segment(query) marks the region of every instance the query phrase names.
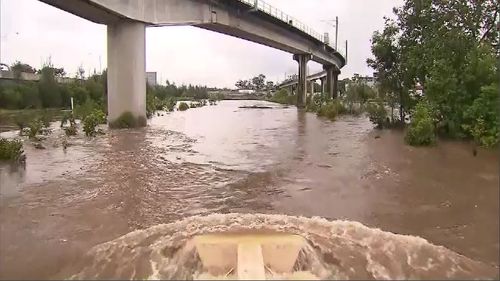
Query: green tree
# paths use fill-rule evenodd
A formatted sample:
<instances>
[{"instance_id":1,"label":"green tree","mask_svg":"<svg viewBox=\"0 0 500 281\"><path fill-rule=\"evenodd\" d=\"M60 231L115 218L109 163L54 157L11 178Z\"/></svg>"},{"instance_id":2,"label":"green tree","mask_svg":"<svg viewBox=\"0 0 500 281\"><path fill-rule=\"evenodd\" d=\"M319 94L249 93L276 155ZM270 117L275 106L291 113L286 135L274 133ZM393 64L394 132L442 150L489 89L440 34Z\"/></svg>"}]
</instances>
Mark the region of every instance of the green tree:
<instances>
[{"instance_id":1,"label":"green tree","mask_svg":"<svg viewBox=\"0 0 500 281\"><path fill-rule=\"evenodd\" d=\"M489 0L481 1L467 0L461 1L427 0L412 1L406 0L402 6L394 9L396 20L387 20L383 32L375 32L372 42L372 51L375 58L367 61L378 73L381 97L390 105L399 103L402 112L411 110L416 102L411 96L417 83L423 85L423 92L429 104L433 109L432 113L439 132L455 137L469 137L476 138L480 135L496 136L493 120L498 119L498 112L495 112L497 118L477 116L478 111L486 111L496 103L495 99L485 97L484 88L493 84L498 75L498 67L496 62L499 58L498 42L499 6L497 1ZM485 141L484 145L492 141Z\"/></svg>"},{"instance_id":2,"label":"green tree","mask_svg":"<svg viewBox=\"0 0 500 281\"><path fill-rule=\"evenodd\" d=\"M250 82L247 80L238 80L235 85L238 89L246 89L250 88L251 82Z\"/></svg>"},{"instance_id":3,"label":"green tree","mask_svg":"<svg viewBox=\"0 0 500 281\"><path fill-rule=\"evenodd\" d=\"M354 114L360 114L365 103L370 100L376 98L376 94L375 90L371 87L363 83L359 83L351 82L343 96L342 100L345 104L349 113Z\"/></svg>"},{"instance_id":4,"label":"green tree","mask_svg":"<svg viewBox=\"0 0 500 281\"><path fill-rule=\"evenodd\" d=\"M374 32L372 39L372 51L374 58L366 60L369 66L375 69L378 75L378 87L381 98L388 103L392 112L396 106L399 106L399 119L404 121L405 113L409 109L408 100L408 93L403 86L403 76L401 68L401 51L398 42L398 35L399 29L396 23L386 18L385 29L381 32Z\"/></svg>"},{"instance_id":5,"label":"green tree","mask_svg":"<svg viewBox=\"0 0 500 281\"><path fill-rule=\"evenodd\" d=\"M480 96L474 100L473 104L465 112L464 116L467 121L462 125L464 130L471 135L477 144L488 147L492 147L497 145L500 135L499 128L500 124L498 112L498 91L499 87L498 83L493 83L492 85L484 86L481 90Z\"/></svg>"},{"instance_id":6,"label":"green tree","mask_svg":"<svg viewBox=\"0 0 500 281\"><path fill-rule=\"evenodd\" d=\"M253 89L256 90L263 90L265 87L266 76L262 74L259 74L259 75L253 78L252 77L252 81Z\"/></svg>"},{"instance_id":7,"label":"green tree","mask_svg":"<svg viewBox=\"0 0 500 281\"><path fill-rule=\"evenodd\" d=\"M97 130L96 129L99 124L99 117L95 115L92 113L84 118L83 123L83 132L84 130L86 136L91 137L95 136L97 134Z\"/></svg>"},{"instance_id":8,"label":"green tree","mask_svg":"<svg viewBox=\"0 0 500 281\"><path fill-rule=\"evenodd\" d=\"M100 105L103 105L105 100L105 88L104 81L102 80L100 75L94 75L90 77L85 81L84 85L88 93L90 98Z\"/></svg>"},{"instance_id":9,"label":"green tree","mask_svg":"<svg viewBox=\"0 0 500 281\"><path fill-rule=\"evenodd\" d=\"M406 133L405 140L407 143L414 146L429 145L433 144L435 141L435 129L432 110L432 107L426 100L419 102L416 106L412 117L412 121Z\"/></svg>"},{"instance_id":10,"label":"green tree","mask_svg":"<svg viewBox=\"0 0 500 281\"><path fill-rule=\"evenodd\" d=\"M69 92L70 92L70 96L73 97L74 101L75 104L80 105L84 104L90 96L88 90L84 87L79 84L79 83L75 83L68 86Z\"/></svg>"},{"instance_id":11,"label":"green tree","mask_svg":"<svg viewBox=\"0 0 500 281\"><path fill-rule=\"evenodd\" d=\"M385 108L385 106L382 100L378 99L376 101L372 102L369 103L366 108L366 111L371 122L376 125L376 128L380 129L385 128L383 127L387 125L387 112Z\"/></svg>"},{"instance_id":12,"label":"green tree","mask_svg":"<svg viewBox=\"0 0 500 281\"><path fill-rule=\"evenodd\" d=\"M21 73L36 73L36 69L35 69L31 66L28 64L22 63L19 61L17 61L13 64L12 64L10 68L13 73L14 73L14 77L17 79L20 79L21 77Z\"/></svg>"},{"instance_id":13,"label":"green tree","mask_svg":"<svg viewBox=\"0 0 500 281\"><path fill-rule=\"evenodd\" d=\"M41 75L39 83L39 92L42 105L46 108L55 107L60 107L62 103L61 96L60 87L56 81L55 78L54 68L50 65L46 65L41 69L40 74Z\"/></svg>"},{"instance_id":14,"label":"green tree","mask_svg":"<svg viewBox=\"0 0 500 281\"><path fill-rule=\"evenodd\" d=\"M66 70L65 72L64 68L54 68L54 75L57 77L64 77L66 74Z\"/></svg>"},{"instance_id":15,"label":"green tree","mask_svg":"<svg viewBox=\"0 0 500 281\"><path fill-rule=\"evenodd\" d=\"M22 101L22 93L15 87L10 87L12 88L5 89L3 93L3 100L6 104L6 108L12 109L16 109L20 108Z\"/></svg>"},{"instance_id":16,"label":"green tree","mask_svg":"<svg viewBox=\"0 0 500 281\"><path fill-rule=\"evenodd\" d=\"M266 84L265 88L267 91L271 91L273 90L275 86L273 81L267 81Z\"/></svg>"}]
</instances>

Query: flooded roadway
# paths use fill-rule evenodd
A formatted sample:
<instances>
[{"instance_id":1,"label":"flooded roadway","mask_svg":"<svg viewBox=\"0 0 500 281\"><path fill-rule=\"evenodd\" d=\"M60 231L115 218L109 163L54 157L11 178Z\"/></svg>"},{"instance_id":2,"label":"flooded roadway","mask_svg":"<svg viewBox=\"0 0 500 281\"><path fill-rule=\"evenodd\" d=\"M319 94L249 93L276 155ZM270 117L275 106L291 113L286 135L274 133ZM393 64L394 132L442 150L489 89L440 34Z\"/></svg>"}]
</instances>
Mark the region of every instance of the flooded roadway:
<instances>
[{"instance_id":1,"label":"flooded roadway","mask_svg":"<svg viewBox=\"0 0 500 281\"><path fill-rule=\"evenodd\" d=\"M350 220L394 233L419 236L483 264L482 276L498 276L499 226L499 191L498 156L496 151L481 151L474 157L469 146L461 143L444 142L433 148L414 148L405 145L400 132L390 131L377 132L366 118L344 117L334 122L321 119L312 114L274 105L272 109L239 109L240 105L251 105L263 102L247 101L224 101L218 105L165 114L152 119L148 127L140 130L116 130L94 140L78 138L69 141L72 145L63 151L56 131L47 141L47 150L37 150L26 145L27 157L26 169L4 166L0 170L0 278L64 278L76 273L72 265L82 263L82 257L92 246L112 240L131 231L192 216L216 213L265 213Z\"/></svg>"}]
</instances>

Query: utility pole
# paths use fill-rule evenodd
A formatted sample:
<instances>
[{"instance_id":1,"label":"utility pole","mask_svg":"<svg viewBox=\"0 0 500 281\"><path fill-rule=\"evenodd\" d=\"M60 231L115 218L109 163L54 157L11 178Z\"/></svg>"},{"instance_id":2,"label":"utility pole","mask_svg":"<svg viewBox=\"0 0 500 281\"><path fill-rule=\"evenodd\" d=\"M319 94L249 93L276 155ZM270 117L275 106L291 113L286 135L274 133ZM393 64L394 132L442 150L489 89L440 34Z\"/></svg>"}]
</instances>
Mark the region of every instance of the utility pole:
<instances>
[{"instance_id":1,"label":"utility pole","mask_svg":"<svg viewBox=\"0 0 500 281\"><path fill-rule=\"evenodd\" d=\"M346 40L345 43L345 59L347 65L348 57L348 40Z\"/></svg>"},{"instance_id":2,"label":"utility pole","mask_svg":"<svg viewBox=\"0 0 500 281\"><path fill-rule=\"evenodd\" d=\"M2 1L0 0L0 63L2 63L2 55L1 57L2 53L1 54L2 50L2 46L1 48L2 42L2 22L1 24L2 20L2 8L1 10L2 5Z\"/></svg>"},{"instance_id":3,"label":"utility pole","mask_svg":"<svg viewBox=\"0 0 500 281\"><path fill-rule=\"evenodd\" d=\"M321 21L326 23L333 27L335 27L335 40L334 47L337 51L338 47L338 38L339 22L338 15L337 17L336 15L335 20L329 19L331 20L321 20Z\"/></svg>"},{"instance_id":4,"label":"utility pole","mask_svg":"<svg viewBox=\"0 0 500 281\"><path fill-rule=\"evenodd\" d=\"M336 21L335 26L336 30L335 37L335 49L338 49L338 26L339 28L338 16L336 16Z\"/></svg>"}]
</instances>

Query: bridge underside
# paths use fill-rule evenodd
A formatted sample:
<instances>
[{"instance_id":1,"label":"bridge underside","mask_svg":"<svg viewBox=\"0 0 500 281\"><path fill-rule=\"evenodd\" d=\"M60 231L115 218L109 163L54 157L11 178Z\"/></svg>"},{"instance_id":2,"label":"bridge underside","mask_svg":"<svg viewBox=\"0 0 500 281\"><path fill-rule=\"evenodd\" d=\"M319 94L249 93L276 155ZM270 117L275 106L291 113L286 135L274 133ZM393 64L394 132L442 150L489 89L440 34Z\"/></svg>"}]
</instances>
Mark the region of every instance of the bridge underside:
<instances>
[{"instance_id":1,"label":"bridge underside","mask_svg":"<svg viewBox=\"0 0 500 281\"><path fill-rule=\"evenodd\" d=\"M46 3L91 21L108 26L108 54L110 58L108 65L108 84L113 86L108 88L108 99L120 101L118 106L108 105L110 122L128 110L138 117L145 117L145 102L141 102L145 94L146 82L142 78L145 74L145 55L143 46L145 41L145 34L142 30L147 26L157 26L190 25L240 38L285 51L297 55L303 55L325 66L339 69L345 65L345 60L336 50L312 36L296 28L292 25L254 8L243 2L232 0L39 0ZM301 85L300 89L305 89L305 75ZM299 69L304 68L299 59ZM122 61L131 60L128 64ZM137 102L140 108L136 107Z\"/></svg>"}]
</instances>

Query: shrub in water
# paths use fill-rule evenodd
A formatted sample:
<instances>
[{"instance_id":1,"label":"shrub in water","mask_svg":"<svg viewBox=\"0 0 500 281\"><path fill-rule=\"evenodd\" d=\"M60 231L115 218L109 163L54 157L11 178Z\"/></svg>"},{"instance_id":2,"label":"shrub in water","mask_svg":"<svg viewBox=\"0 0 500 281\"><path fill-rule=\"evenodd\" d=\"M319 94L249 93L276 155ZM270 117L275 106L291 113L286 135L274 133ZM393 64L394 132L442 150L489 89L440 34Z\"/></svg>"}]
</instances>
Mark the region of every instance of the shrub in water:
<instances>
[{"instance_id":1,"label":"shrub in water","mask_svg":"<svg viewBox=\"0 0 500 281\"><path fill-rule=\"evenodd\" d=\"M29 118L28 115L24 114L19 114L21 115L17 115L14 117L14 121L18 127L20 131L20 135L22 135L24 129L28 126L29 122Z\"/></svg>"},{"instance_id":2,"label":"shrub in water","mask_svg":"<svg viewBox=\"0 0 500 281\"><path fill-rule=\"evenodd\" d=\"M148 119L152 118L157 109L156 106L157 106L154 101L149 101L149 99L146 103L146 116Z\"/></svg>"},{"instance_id":3,"label":"shrub in water","mask_svg":"<svg viewBox=\"0 0 500 281\"><path fill-rule=\"evenodd\" d=\"M317 112L320 108L323 103L323 99L321 95L314 95L313 97L308 99L309 100L307 103L306 110L310 112Z\"/></svg>"},{"instance_id":4,"label":"shrub in water","mask_svg":"<svg viewBox=\"0 0 500 281\"><path fill-rule=\"evenodd\" d=\"M475 99L471 106L464 112L464 116L466 119L466 123L462 125L463 129L471 136L477 144L487 147L493 147L498 144L500 137L500 116L498 110L498 84L491 85L482 87L479 97Z\"/></svg>"},{"instance_id":5,"label":"shrub in water","mask_svg":"<svg viewBox=\"0 0 500 281\"><path fill-rule=\"evenodd\" d=\"M137 118L135 118L131 112L124 112L122 115L108 125L112 128L130 128L143 127L147 125L147 120L145 116L141 116Z\"/></svg>"},{"instance_id":6,"label":"shrub in water","mask_svg":"<svg viewBox=\"0 0 500 281\"><path fill-rule=\"evenodd\" d=\"M426 101L422 101L417 104L413 113L412 120L410 125L406 133L405 137L405 141L409 144L414 146L427 145L432 145L435 141L435 130L434 121L432 117L432 109Z\"/></svg>"},{"instance_id":7,"label":"shrub in water","mask_svg":"<svg viewBox=\"0 0 500 281\"><path fill-rule=\"evenodd\" d=\"M28 127L29 129L29 135L28 133L29 138L33 138L39 133L43 126L43 124L40 120L36 119L38 120L33 120L33 121L29 123Z\"/></svg>"},{"instance_id":8,"label":"shrub in water","mask_svg":"<svg viewBox=\"0 0 500 281\"><path fill-rule=\"evenodd\" d=\"M62 116L60 128L64 127L69 121L70 126L76 126L76 122L72 112L65 112L63 116Z\"/></svg>"},{"instance_id":9,"label":"shrub in water","mask_svg":"<svg viewBox=\"0 0 500 281\"><path fill-rule=\"evenodd\" d=\"M372 102L367 105L366 108L370 121L375 124L377 128L382 129L387 119L387 112L385 108L383 103L380 101L376 101L378 102Z\"/></svg>"},{"instance_id":10,"label":"shrub in water","mask_svg":"<svg viewBox=\"0 0 500 281\"><path fill-rule=\"evenodd\" d=\"M189 109L189 105L187 103L183 102L182 101L179 105L178 110L181 111L185 111Z\"/></svg>"},{"instance_id":11,"label":"shrub in water","mask_svg":"<svg viewBox=\"0 0 500 281\"><path fill-rule=\"evenodd\" d=\"M164 109L168 111L174 111L176 103L176 100L173 98L168 98L165 103Z\"/></svg>"},{"instance_id":12,"label":"shrub in water","mask_svg":"<svg viewBox=\"0 0 500 281\"><path fill-rule=\"evenodd\" d=\"M321 105L317 111L317 115L321 117L325 117L331 120L335 120L336 117L340 114L344 114L346 111L345 107L341 104L339 100L335 100L333 101L328 102L325 104Z\"/></svg>"},{"instance_id":13,"label":"shrub in water","mask_svg":"<svg viewBox=\"0 0 500 281\"><path fill-rule=\"evenodd\" d=\"M296 105L297 101L297 95L295 94L294 94L287 96L285 105L286 104L293 105Z\"/></svg>"},{"instance_id":14,"label":"shrub in water","mask_svg":"<svg viewBox=\"0 0 500 281\"><path fill-rule=\"evenodd\" d=\"M296 104L296 100L297 98L295 94L291 94L289 95L288 91L286 89L282 89L278 91L274 93L274 94L269 100L269 101L277 103L284 104L294 105Z\"/></svg>"},{"instance_id":15,"label":"shrub in water","mask_svg":"<svg viewBox=\"0 0 500 281\"><path fill-rule=\"evenodd\" d=\"M99 124L99 117L93 114L89 114L83 121L83 129L85 133L85 135L91 137L96 135L97 133L96 128Z\"/></svg>"},{"instance_id":16,"label":"shrub in water","mask_svg":"<svg viewBox=\"0 0 500 281\"><path fill-rule=\"evenodd\" d=\"M100 109L98 104L91 99L87 99L84 103L80 105L76 105L74 109L74 115L77 119L84 120L87 116L91 114L96 110Z\"/></svg>"},{"instance_id":17,"label":"shrub in water","mask_svg":"<svg viewBox=\"0 0 500 281\"><path fill-rule=\"evenodd\" d=\"M24 128L24 129L20 131L19 135L22 136L29 136L30 132L30 128Z\"/></svg>"},{"instance_id":18,"label":"shrub in water","mask_svg":"<svg viewBox=\"0 0 500 281\"><path fill-rule=\"evenodd\" d=\"M71 126L64 128L65 134L68 136L72 136L77 135L77 130L76 126L71 125Z\"/></svg>"},{"instance_id":19,"label":"shrub in water","mask_svg":"<svg viewBox=\"0 0 500 281\"><path fill-rule=\"evenodd\" d=\"M349 112L348 108L344 105L340 99L335 99L333 102L337 110L338 115L344 115L349 113Z\"/></svg>"},{"instance_id":20,"label":"shrub in water","mask_svg":"<svg viewBox=\"0 0 500 281\"><path fill-rule=\"evenodd\" d=\"M2 138L0 138L0 160L7 161L16 161L20 160L24 152L22 148L23 147L21 141L17 140L9 140Z\"/></svg>"},{"instance_id":21,"label":"shrub in water","mask_svg":"<svg viewBox=\"0 0 500 281\"><path fill-rule=\"evenodd\" d=\"M50 123L52 119L52 115L48 110L44 110L41 115L40 118L41 124L42 122L43 127L48 128L50 127Z\"/></svg>"},{"instance_id":22,"label":"shrub in water","mask_svg":"<svg viewBox=\"0 0 500 281\"><path fill-rule=\"evenodd\" d=\"M105 124L107 123L106 119L106 115L105 114L102 110L98 109L94 109L92 113L96 118L99 124Z\"/></svg>"},{"instance_id":23,"label":"shrub in water","mask_svg":"<svg viewBox=\"0 0 500 281\"><path fill-rule=\"evenodd\" d=\"M72 114L71 112L64 112L64 114L62 115L60 127L63 128L68 121L69 123L69 119Z\"/></svg>"},{"instance_id":24,"label":"shrub in water","mask_svg":"<svg viewBox=\"0 0 500 281\"><path fill-rule=\"evenodd\" d=\"M325 117L331 120L335 120L335 119L338 114L336 108L333 103L328 103L321 106L320 107L317 112L317 115L321 117Z\"/></svg>"}]
</instances>

